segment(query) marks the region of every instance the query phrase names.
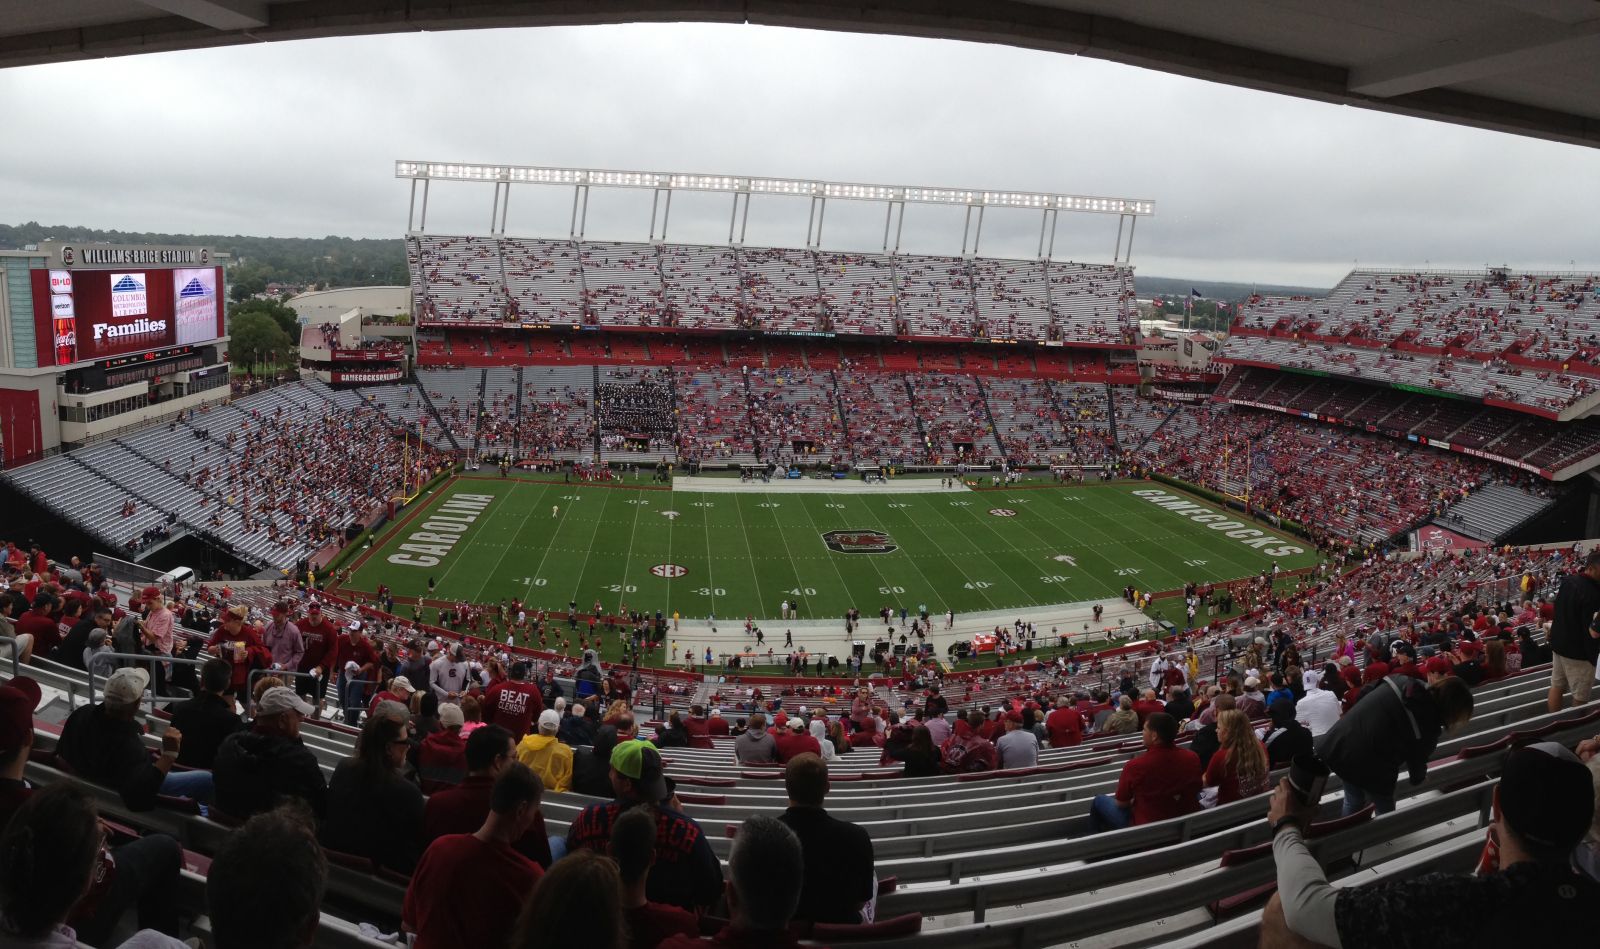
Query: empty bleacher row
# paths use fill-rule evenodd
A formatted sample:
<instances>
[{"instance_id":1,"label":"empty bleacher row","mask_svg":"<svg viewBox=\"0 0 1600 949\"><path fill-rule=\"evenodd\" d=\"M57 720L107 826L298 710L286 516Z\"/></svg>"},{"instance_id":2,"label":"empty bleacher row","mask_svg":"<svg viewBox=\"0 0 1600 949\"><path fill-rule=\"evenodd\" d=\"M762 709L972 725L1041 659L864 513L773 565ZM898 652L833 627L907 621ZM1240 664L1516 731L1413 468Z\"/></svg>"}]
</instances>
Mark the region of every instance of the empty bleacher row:
<instances>
[{"instance_id":1,"label":"empty bleacher row","mask_svg":"<svg viewBox=\"0 0 1600 949\"><path fill-rule=\"evenodd\" d=\"M1521 463L1549 476L1568 477L1600 463L1600 418L1590 417L1565 423L1482 404L1441 398L1353 381L1336 381L1243 365L1231 371L1215 395L1221 400L1279 406L1293 411L1375 428L1402 438L1412 436Z\"/></svg>"},{"instance_id":2,"label":"empty bleacher row","mask_svg":"<svg viewBox=\"0 0 1600 949\"><path fill-rule=\"evenodd\" d=\"M698 330L757 329L771 332L1105 343L1133 341L1132 275L1127 267L1056 262L836 253L809 250L424 235L408 237L408 256L418 315L426 323L524 323L617 328L670 327Z\"/></svg>"},{"instance_id":3,"label":"empty bleacher row","mask_svg":"<svg viewBox=\"0 0 1600 949\"><path fill-rule=\"evenodd\" d=\"M1300 297L1255 297L1242 306L1220 358L1302 368L1379 381L1423 385L1467 396L1492 399L1553 414L1570 411L1600 390L1600 301L1595 294L1600 278L1590 274L1516 275L1503 272L1461 273L1353 271L1323 300Z\"/></svg>"},{"instance_id":4,"label":"empty bleacher row","mask_svg":"<svg viewBox=\"0 0 1600 949\"><path fill-rule=\"evenodd\" d=\"M1098 936L1125 946L1186 939L1188 945L1221 945L1251 930L1274 874L1264 794L1178 818L1097 834L1088 833L1088 802L1114 788L1123 765L1141 750L1139 741L1115 734L1068 748L1044 748L1036 767L955 777L906 778L879 765L876 747L845 753L830 766L829 814L864 828L872 839L879 886L878 919L914 917L913 922L872 944L893 948L1061 946ZM1502 751L1514 743L1550 739L1570 746L1596 732L1600 711L1544 711L1548 670L1534 666L1476 687L1474 715L1464 732L1440 741L1421 786L1401 785L1393 814L1340 819L1337 776L1322 799L1318 853L1338 876L1366 880L1375 871L1403 877L1423 868L1469 869L1478 854ZM788 805L779 769L736 764L729 741L713 738L713 749L668 748L663 755L686 811L707 833L713 850L725 863L736 824L753 814L777 815ZM341 858L334 863L319 946L353 946L358 923L394 930L406 877ZM1526 568L1542 593L1563 564L1551 555L1517 555L1421 564L1435 573L1420 584L1399 571L1388 577L1411 602L1436 602L1442 612L1472 598L1473 582ZM154 811L130 811L114 789L89 787L107 817L138 831L169 833L198 858L190 873L197 875L233 829L222 815L204 816L191 804L170 800ZM36 719L36 757L26 774L39 787L68 779L49 757L61 718L86 692L82 674L44 661L28 671L55 694ZM341 726L306 722L300 732L325 774L353 752L354 732ZM542 810L549 833L561 835L592 797L547 792ZM1040 686L1069 689L1085 685L1041 675L1009 693L1027 696ZM1305 652L1332 644L1327 630L1303 638ZM1381 615L1388 598L1362 603L1362 610ZM153 745L166 723L158 714L150 719ZM1447 603L1432 590L1454 594Z\"/></svg>"}]
</instances>

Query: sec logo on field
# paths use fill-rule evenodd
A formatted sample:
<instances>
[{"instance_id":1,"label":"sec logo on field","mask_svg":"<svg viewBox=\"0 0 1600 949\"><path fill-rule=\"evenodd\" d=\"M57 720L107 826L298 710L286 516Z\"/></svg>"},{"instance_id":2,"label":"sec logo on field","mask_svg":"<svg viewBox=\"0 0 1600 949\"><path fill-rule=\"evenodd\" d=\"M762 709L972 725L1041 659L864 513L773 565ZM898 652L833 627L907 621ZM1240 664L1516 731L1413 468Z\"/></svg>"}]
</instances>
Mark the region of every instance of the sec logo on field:
<instances>
[{"instance_id":1,"label":"sec logo on field","mask_svg":"<svg viewBox=\"0 0 1600 949\"><path fill-rule=\"evenodd\" d=\"M1011 509L1003 508L996 508L994 509L990 509L988 513L994 516L1001 517L1015 517L1017 512Z\"/></svg>"},{"instance_id":2,"label":"sec logo on field","mask_svg":"<svg viewBox=\"0 0 1600 949\"><path fill-rule=\"evenodd\" d=\"M656 576L666 578L678 578L686 575L687 569L681 565L668 563L670 564L659 564L655 565L650 568L650 573Z\"/></svg>"}]
</instances>

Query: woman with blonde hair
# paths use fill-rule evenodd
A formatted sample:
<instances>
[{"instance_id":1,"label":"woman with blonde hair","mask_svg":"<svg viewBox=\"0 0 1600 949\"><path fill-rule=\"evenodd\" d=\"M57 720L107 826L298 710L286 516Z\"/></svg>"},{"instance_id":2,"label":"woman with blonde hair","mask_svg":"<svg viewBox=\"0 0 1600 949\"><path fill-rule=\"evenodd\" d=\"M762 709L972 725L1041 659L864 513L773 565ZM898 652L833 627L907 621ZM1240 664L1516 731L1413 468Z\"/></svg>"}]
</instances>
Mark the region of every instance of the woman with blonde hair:
<instances>
[{"instance_id":1,"label":"woman with blonde hair","mask_svg":"<svg viewBox=\"0 0 1600 949\"><path fill-rule=\"evenodd\" d=\"M615 725L626 717L631 716L631 709L625 700L617 699L608 706L602 718L602 725L608 724Z\"/></svg>"},{"instance_id":2,"label":"woman with blonde hair","mask_svg":"<svg viewBox=\"0 0 1600 949\"><path fill-rule=\"evenodd\" d=\"M1218 789L1216 804L1221 805L1267 791L1269 767L1266 749L1255 734L1247 714L1237 708L1221 712L1217 717L1219 749L1211 758L1204 774L1203 787Z\"/></svg>"}]
</instances>

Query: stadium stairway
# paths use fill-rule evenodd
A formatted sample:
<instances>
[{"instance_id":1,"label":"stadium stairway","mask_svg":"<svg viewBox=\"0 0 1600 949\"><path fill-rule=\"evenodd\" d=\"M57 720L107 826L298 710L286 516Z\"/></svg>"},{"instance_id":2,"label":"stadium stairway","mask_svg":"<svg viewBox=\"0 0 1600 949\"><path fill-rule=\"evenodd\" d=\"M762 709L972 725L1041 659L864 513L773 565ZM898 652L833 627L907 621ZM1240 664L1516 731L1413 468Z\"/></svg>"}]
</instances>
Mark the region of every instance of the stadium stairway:
<instances>
[{"instance_id":1,"label":"stadium stairway","mask_svg":"<svg viewBox=\"0 0 1600 949\"><path fill-rule=\"evenodd\" d=\"M425 410L453 448L460 450L461 446L451 429L444 421L443 417L434 405L426 390L426 386L421 383L414 375L408 384L413 386L418 395Z\"/></svg>"},{"instance_id":2,"label":"stadium stairway","mask_svg":"<svg viewBox=\"0 0 1600 949\"><path fill-rule=\"evenodd\" d=\"M989 435L1001 457L1005 457L1005 446L1000 442L999 427L996 422L994 413L989 401L987 389L980 376L973 376L973 381L983 405L984 412L989 424Z\"/></svg>"},{"instance_id":3,"label":"stadium stairway","mask_svg":"<svg viewBox=\"0 0 1600 949\"><path fill-rule=\"evenodd\" d=\"M479 454L483 423L485 396L487 385L487 377L488 371L486 367L480 371L473 417L473 432L472 457L476 458Z\"/></svg>"},{"instance_id":4,"label":"stadium stairway","mask_svg":"<svg viewBox=\"0 0 1600 949\"><path fill-rule=\"evenodd\" d=\"M838 415L844 445L852 445L851 438L849 416L845 409L842 397L839 390L838 374L836 370L830 369L828 371L833 399Z\"/></svg>"}]
</instances>

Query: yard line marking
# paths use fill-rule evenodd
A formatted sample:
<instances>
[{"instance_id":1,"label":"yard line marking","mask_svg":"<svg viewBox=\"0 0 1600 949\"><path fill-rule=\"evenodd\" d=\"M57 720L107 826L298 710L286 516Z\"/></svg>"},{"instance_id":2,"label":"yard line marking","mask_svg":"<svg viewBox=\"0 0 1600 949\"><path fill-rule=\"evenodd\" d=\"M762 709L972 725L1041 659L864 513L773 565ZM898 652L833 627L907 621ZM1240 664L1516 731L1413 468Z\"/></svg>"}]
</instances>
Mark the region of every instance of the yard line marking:
<instances>
[{"instance_id":1,"label":"yard line marking","mask_svg":"<svg viewBox=\"0 0 1600 949\"><path fill-rule=\"evenodd\" d=\"M946 555L932 537L917 524L915 517L908 514L906 518L907 523L921 535L928 545L927 550L932 553L921 555L931 559L936 556L945 561L958 575L966 577L967 573L953 559ZM929 586L929 597L938 596L940 592L919 567L918 571ZM973 588L988 604L990 610L1000 609L990 597L980 589ZM918 555L907 552L908 559L914 561Z\"/></svg>"},{"instance_id":2,"label":"yard line marking","mask_svg":"<svg viewBox=\"0 0 1600 949\"><path fill-rule=\"evenodd\" d=\"M526 605L534 583L538 580L544 563L555 546L555 541L565 523L564 519L551 537L534 571L530 574L528 583L525 587L521 600ZM549 484L541 491L538 503L530 507L530 516L533 509L542 508L543 502L553 484ZM513 536L513 545L517 537Z\"/></svg>"},{"instance_id":3,"label":"yard line marking","mask_svg":"<svg viewBox=\"0 0 1600 949\"><path fill-rule=\"evenodd\" d=\"M1024 600L1033 599L1032 595L1019 583L1011 576L1011 572L1004 569L988 553L982 546L974 543L973 547L976 552L990 562L995 569L999 577L1002 577L1023 596ZM969 534L946 516L939 504L933 504L932 508L947 525L969 542L973 541Z\"/></svg>"},{"instance_id":4,"label":"yard line marking","mask_svg":"<svg viewBox=\"0 0 1600 949\"><path fill-rule=\"evenodd\" d=\"M829 562L840 582L840 588L847 604L847 609L853 608L851 591L838 564L837 560L830 556L821 558ZM797 495L796 499L800 508L806 515L808 523L812 531L820 538L821 532L804 501L804 495Z\"/></svg>"},{"instance_id":5,"label":"yard line marking","mask_svg":"<svg viewBox=\"0 0 1600 949\"><path fill-rule=\"evenodd\" d=\"M805 597L803 593L805 586L804 581L800 579L798 570L793 568L794 563L797 559L793 555L787 542L787 533L782 526L777 520L777 516L774 512L774 525L779 535L784 547L786 555L784 559L790 562L796 588L803 591L799 594L792 595L785 591L785 600L800 599L807 599L808 616L813 614L809 607L809 598ZM744 525L741 510L740 514L741 522L741 528L743 531ZM792 603L797 611L800 603ZM749 546L748 537L746 533L747 548ZM736 499L735 506L737 510L738 503ZM781 559L773 557L764 559ZM758 602L766 602L758 599Z\"/></svg>"},{"instance_id":6,"label":"yard line marking","mask_svg":"<svg viewBox=\"0 0 1600 949\"><path fill-rule=\"evenodd\" d=\"M646 505L637 504L633 506L635 512L631 528L628 547L624 562L624 567L620 584L623 589L619 593L618 613L621 609L625 603L626 589L629 570L631 569L631 556L640 512ZM676 517L667 519L671 521Z\"/></svg>"},{"instance_id":7,"label":"yard line marking","mask_svg":"<svg viewBox=\"0 0 1600 949\"><path fill-rule=\"evenodd\" d=\"M496 562L493 568L485 572L483 581L478 589L469 602L482 602L481 597L484 590L495 577L506 556L515 545L515 541L517 536L526 524L534 509L535 505L529 505L523 519L516 530L512 534L512 538ZM507 496L514 495L520 487L514 485ZM489 513L486 507L484 514Z\"/></svg>"}]
</instances>

